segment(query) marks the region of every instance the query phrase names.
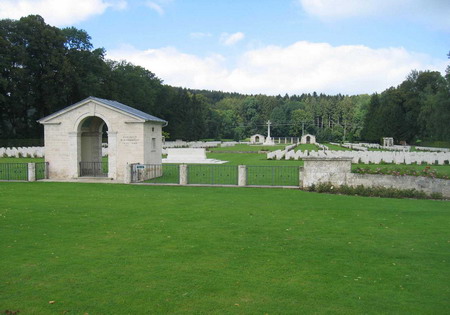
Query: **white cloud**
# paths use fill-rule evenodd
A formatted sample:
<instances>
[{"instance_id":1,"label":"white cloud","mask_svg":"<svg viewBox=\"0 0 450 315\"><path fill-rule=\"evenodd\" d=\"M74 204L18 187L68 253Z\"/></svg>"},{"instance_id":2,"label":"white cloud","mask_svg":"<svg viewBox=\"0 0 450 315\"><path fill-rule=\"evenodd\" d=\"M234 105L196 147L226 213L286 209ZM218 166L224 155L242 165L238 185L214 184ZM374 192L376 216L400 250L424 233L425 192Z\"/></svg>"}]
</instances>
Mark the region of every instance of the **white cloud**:
<instances>
[{"instance_id":1,"label":"white cloud","mask_svg":"<svg viewBox=\"0 0 450 315\"><path fill-rule=\"evenodd\" d=\"M402 48L371 49L365 46L334 46L324 43L314 43L301 41L285 47L271 46L247 51L236 60L234 66L228 66L233 62L220 55L212 55L204 58L184 53L170 47L140 51L130 46L110 51L107 57L118 60L124 59L147 68L170 85L202 89L209 89L256 94L260 93L273 95L286 93L295 94L318 92L333 94L354 94L380 92L391 86L395 86L401 83L412 69L445 71L446 60L434 60L426 55L409 52Z\"/></svg>"},{"instance_id":2,"label":"white cloud","mask_svg":"<svg viewBox=\"0 0 450 315\"><path fill-rule=\"evenodd\" d=\"M146 6L152 9L158 13L159 15L163 15L164 14L164 10L161 5L158 4L154 2L148 1L150 2L146 2Z\"/></svg>"},{"instance_id":3,"label":"white cloud","mask_svg":"<svg viewBox=\"0 0 450 315\"><path fill-rule=\"evenodd\" d=\"M245 35L244 33L240 32L235 32L237 33L230 34L226 33L222 33L220 38L220 42L224 45L229 46L233 45L240 41L244 39Z\"/></svg>"},{"instance_id":4,"label":"white cloud","mask_svg":"<svg viewBox=\"0 0 450 315\"><path fill-rule=\"evenodd\" d=\"M173 1L171 0L156 0L152 1L149 1L145 2L145 6L157 12L161 16L165 14L165 10L164 7L171 2Z\"/></svg>"},{"instance_id":5,"label":"white cloud","mask_svg":"<svg viewBox=\"0 0 450 315\"><path fill-rule=\"evenodd\" d=\"M341 19L355 17L393 17L397 18L402 17L412 21L415 21L445 29L450 30L450 1L446 0L365 0L298 0L305 11L309 14L326 20L333 19Z\"/></svg>"},{"instance_id":6,"label":"white cloud","mask_svg":"<svg viewBox=\"0 0 450 315\"><path fill-rule=\"evenodd\" d=\"M205 58L201 58L193 55L182 53L171 47L167 47L158 49L138 50L131 46L124 46L116 50L110 50L107 54L107 58L118 60L126 60L138 65L140 65L155 73L159 78L163 79L166 83L178 86L191 87L209 86L210 80L214 80L218 82L227 75L226 70L223 65L224 58L220 55L212 55Z\"/></svg>"},{"instance_id":7,"label":"white cloud","mask_svg":"<svg viewBox=\"0 0 450 315\"><path fill-rule=\"evenodd\" d=\"M127 2L123 0L108 1L102 0L2 0L0 3L0 18L8 18L15 19L32 14L38 14L44 17L47 23L58 26L72 25L73 24L87 19L92 16L101 14L108 8L123 9L127 6Z\"/></svg>"}]
</instances>

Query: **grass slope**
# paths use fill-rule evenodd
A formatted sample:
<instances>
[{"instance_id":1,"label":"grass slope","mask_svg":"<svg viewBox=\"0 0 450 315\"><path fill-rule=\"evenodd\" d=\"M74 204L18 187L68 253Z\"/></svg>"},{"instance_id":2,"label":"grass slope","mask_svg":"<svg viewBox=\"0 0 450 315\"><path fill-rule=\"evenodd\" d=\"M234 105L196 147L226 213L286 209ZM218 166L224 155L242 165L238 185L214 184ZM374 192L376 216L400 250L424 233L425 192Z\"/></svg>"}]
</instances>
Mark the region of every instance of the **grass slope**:
<instances>
[{"instance_id":1,"label":"grass slope","mask_svg":"<svg viewBox=\"0 0 450 315\"><path fill-rule=\"evenodd\" d=\"M343 314L384 313L414 313L443 314L450 308L449 261L450 202L416 200L399 200L314 194L296 190L237 188L163 187L151 186L60 183L0 183L0 219L2 259L0 265L0 310L20 310L20 314L156 314L175 313L208 314L215 313L266 314L332 313Z\"/></svg>"}]
</instances>

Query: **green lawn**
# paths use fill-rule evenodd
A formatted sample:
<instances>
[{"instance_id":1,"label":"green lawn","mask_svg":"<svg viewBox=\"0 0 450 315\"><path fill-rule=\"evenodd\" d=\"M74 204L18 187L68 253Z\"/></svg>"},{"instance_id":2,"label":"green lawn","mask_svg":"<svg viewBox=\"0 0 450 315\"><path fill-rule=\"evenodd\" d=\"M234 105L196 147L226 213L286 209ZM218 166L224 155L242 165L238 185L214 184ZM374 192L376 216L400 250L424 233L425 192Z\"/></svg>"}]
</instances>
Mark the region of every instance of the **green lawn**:
<instances>
[{"instance_id":1,"label":"green lawn","mask_svg":"<svg viewBox=\"0 0 450 315\"><path fill-rule=\"evenodd\" d=\"M221 160L228 161L225 165L260 165L262 166L283 165L302 166L304 161L284 160L267 160L267 154L245 153L207 153L207 157L209 158Z\"/></svg>"},{"instance_id":2,"label":"green lawn","mask_svg":"<svg viewBox=\"0 0 450 315\"><path fill-rule=\"evenodd\" d=\"M212 152L223 151L236 151L249 152L270 151L282 150L288 145L277 145L271 146L257 145L239 144L234 145L236 146L224 147L219 147L207 149Z\"/></svg>"},{"instance_id":3,"label":"green lawn","mask_svg":"<svg viewBox=\"0 0 450 315\"><path fill-rule=\"evenodd\" d=\"M450 203L440 201L367 198L309 193L296 190L242 188L145 186L112 184L38 183L0 183L0 219L2 259L0 263L0 310L18 311L22 314L316 314L330 313L335 314L446 314L450 306L450 245L448 235L450 227Z\"/></svg>"},{"instance_id":4,"label":"green lawn","mask_svg":"<svg viewBox=\"0 0 450 315\"><path fill-rule=\"evenodd\" d=\"M44 158L14 158L4 157L0 157L0 163L33 163L44 162Z\"/></svg>"},{"instance_id":5,"label":"green lawn","mask_svg":"<svg viewBox=\"0 0 450 315\"><path fill-rule=\"evenodd\" d=\"M335 145L328 143L324 143L324 145L325 145L330 149L328 150L341 151L351 151L351 149L336 145Z\"/></svg>"},{"instance_id":6,"label":"green lawn","mask_svg":"<svg viewBox=\"0 0 450 315\"><path fill-rule=\"evenodd\" d=\"M299 144L298 146L294 148L294 152L295 151L301 150L303 152L307 150L310 151L318 151L320 150L319 147L314 144Z\"/></svg>"}]
</instances>

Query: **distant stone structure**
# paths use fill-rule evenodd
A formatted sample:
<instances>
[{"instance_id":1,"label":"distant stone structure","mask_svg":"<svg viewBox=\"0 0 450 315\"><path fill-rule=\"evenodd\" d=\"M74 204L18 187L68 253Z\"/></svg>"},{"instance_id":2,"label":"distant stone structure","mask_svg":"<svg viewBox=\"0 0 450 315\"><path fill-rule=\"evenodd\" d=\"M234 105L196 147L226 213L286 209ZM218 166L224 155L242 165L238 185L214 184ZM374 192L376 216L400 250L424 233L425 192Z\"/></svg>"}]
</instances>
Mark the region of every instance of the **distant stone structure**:
<instances>
[{"instance_id":1,"label":"distant stone structure","mask_svg":"<svg viewBox=\"0 0 450 315\"><path fill-rule=\"evenodd\" d=\"M394 139L391 137L384 137L382 138L383 142L383 147L390 147L394 146Z\"/></svg>"},{"instance_id":2,"label":"distant stone structure","mask_svg":"<svg viewBox=\"0 0 450 315\"><path fill-rule=\"evenodd\" d=\"M301 137L301 139L300 143L303 144L316 144L316 138L315 136L310 134L306 134Z\"/></svg>"},{"instance_id":3,"label":"distant stone structure","mask_svg":"<svg viewBox=\"0 0 450 315\"><path fill-rule=\"evenodd\" d=\"M48 163L49 179L76 179L82 177L105 177L119 181L124 181L127 173L126 168L128 164L136 163L147 164L161 164L162 136L162 128L168 123L164 120L153 116L118 102L94 97L89 97L37 121L44 125L45 149L45 159ZM107 129L108 149L108 161L106 166L102 161L102 134Z\"/></svg>"},{"instance_id":4,"label":"distant stone structure","mask_svg":"<svg viewBox=\"0 0 450 315\"><path fill-rule=\"evenodd\" d=\"M264 143L265 139L265 136L260 134L255 134L250 137L250 143L253 144L260 144Z\"/></svg>"}]
</instances>

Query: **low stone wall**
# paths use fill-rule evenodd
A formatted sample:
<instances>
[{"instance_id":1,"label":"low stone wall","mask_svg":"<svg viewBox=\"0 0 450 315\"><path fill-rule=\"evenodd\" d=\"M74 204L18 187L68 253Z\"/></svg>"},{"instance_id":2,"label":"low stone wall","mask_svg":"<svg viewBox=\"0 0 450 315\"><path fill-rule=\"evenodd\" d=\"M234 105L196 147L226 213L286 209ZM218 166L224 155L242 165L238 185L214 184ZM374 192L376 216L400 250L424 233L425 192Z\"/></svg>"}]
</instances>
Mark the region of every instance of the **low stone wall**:
<instances>
[{"instance_id":1,"label":"low stone wall","mask_svg":"<svg viewBox=\"0 0 450 315\"><path fill-rule=\"evenodd\" d=\"M415 189L429 194L434 193L441 193L445 198L450 198L450 180L428 178L426 177L404 176L383 175L361 174L351 173L351 158L329 158L307 157L304 160L304 167L301 174L301 181L300 186L304 188L323 183L329 183L337 186L346 185L355 187L361 185L368 187L375 187L379 186L400 189Z\"/></svg>"},{"instance_id":2,"label":"low stone wall","mask_svg":"<svg viewBox=\"0 0 450 315\"><path fill-rule=\"evenodd\" d=\"M362 185L366 187L377 187L375 186L389 187L399 189L414 189L422 191L428 194L435 193L441 193L445 198L450 198L450 180L429 178L425 177L407 176L380 175L364 174L356 174L352 173L347 175L346 180L346 185L355 187L356 186Z\"/></svg>"}]
</instances>

